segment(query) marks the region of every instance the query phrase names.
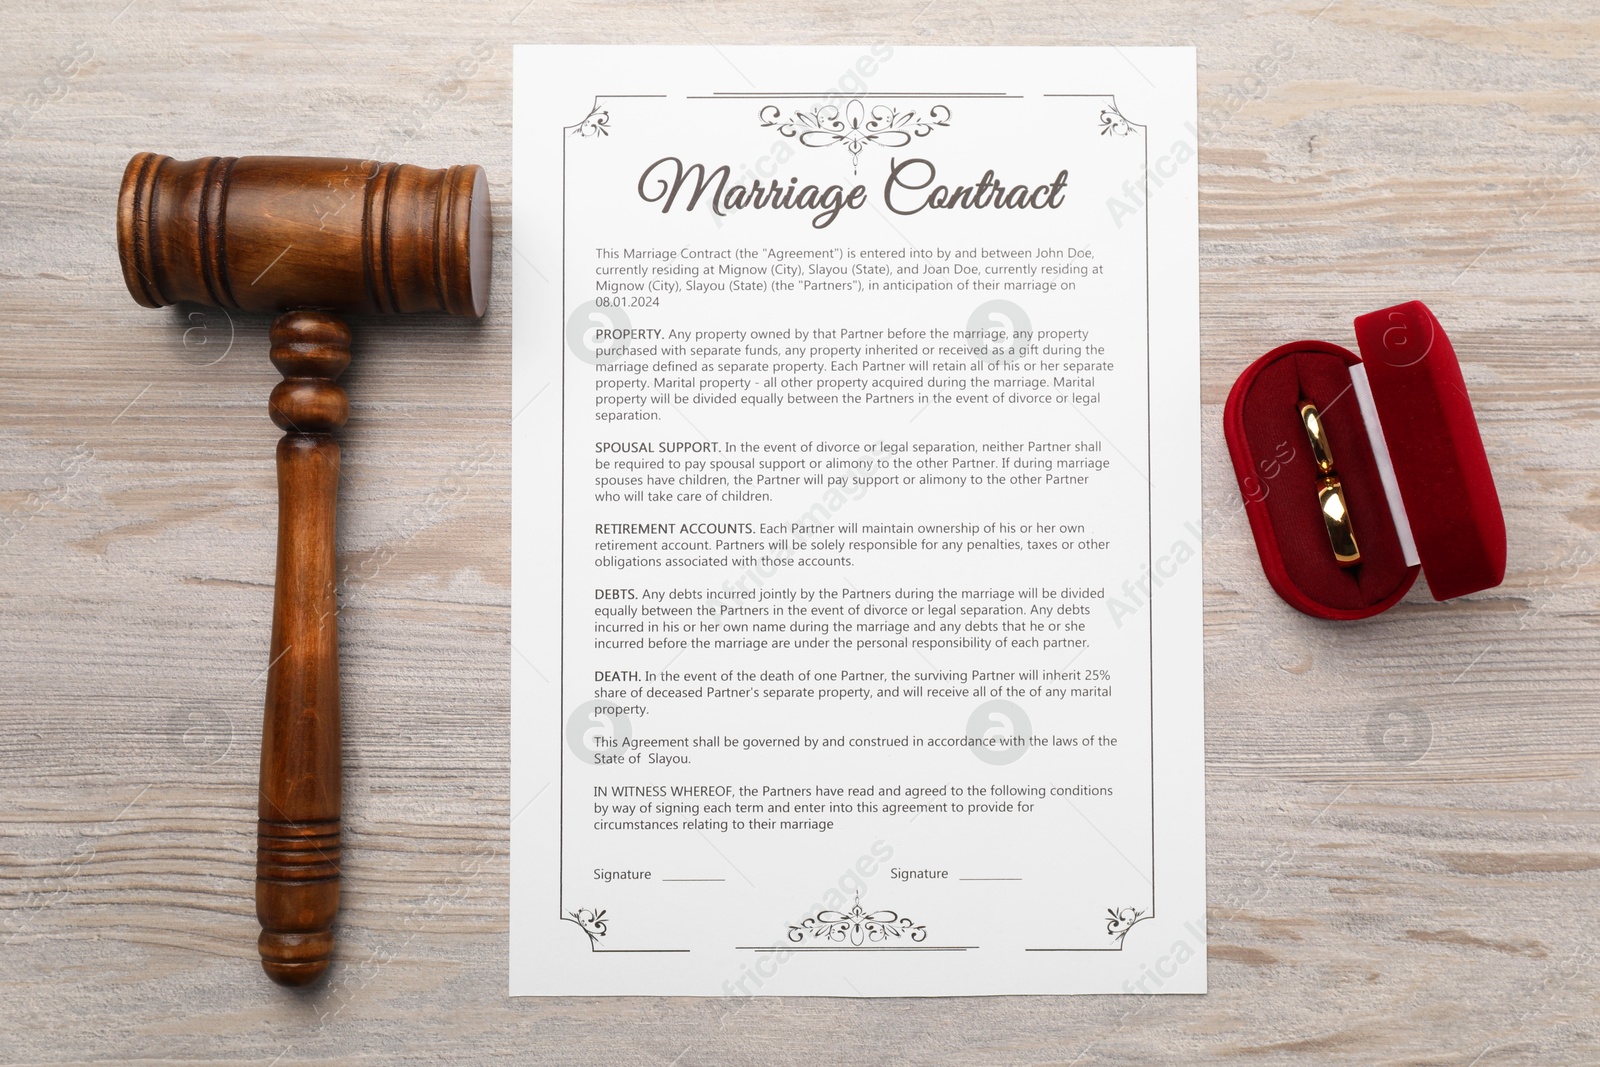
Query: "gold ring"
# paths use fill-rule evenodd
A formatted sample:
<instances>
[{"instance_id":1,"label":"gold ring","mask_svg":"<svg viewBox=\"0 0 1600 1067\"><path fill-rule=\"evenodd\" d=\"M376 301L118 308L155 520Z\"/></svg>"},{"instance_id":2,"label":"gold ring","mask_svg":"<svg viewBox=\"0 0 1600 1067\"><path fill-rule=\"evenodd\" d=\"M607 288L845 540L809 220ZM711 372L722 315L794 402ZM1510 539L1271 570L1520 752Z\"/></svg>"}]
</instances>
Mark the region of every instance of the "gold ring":
<instances>
[{"instance_id":1,"label":"gold ring","mask_svg":"<svg viewBox=\"0 0 1600 1067\"><path fill-rule=\"evenodd\" d=\"M1312 402L1302 401L1299 405L1299 414L1310 441L1313 459L1320 474L1327 475L1332 473L1334 468L1331 446L1317 408Z\"/></svg>"},{"instance_id":2,"label":"gold ring","mask_svg":"<svg viewBox=\"0 0 1600 1067\"><path fill-rule=\"evenodd\" d=\"M1352 567L1361 562L1361 554L1354 536L1341 483L1336 476L1329 475L1319 479L1317 491L1320 510L1323 515L1335 558L1341 567Z\"/></svg>"},{"instance_id":3,"label":"gold ring","mask_svg":"<svg viewBox=\"0 0 1600 1067\"><path fill-rule=\"evenodd\" d=\"M1312 457L1320 476L1317 482L1318 505L1324 519L1333 553L1339 566L1345 568L1356 566L1362 558L1354 533L1341 483L1335 474L1331 447L1319 411L1313 403L1302 401L1298 407L1300 417L1310 442Z\"/></svg>"}]
</instances>

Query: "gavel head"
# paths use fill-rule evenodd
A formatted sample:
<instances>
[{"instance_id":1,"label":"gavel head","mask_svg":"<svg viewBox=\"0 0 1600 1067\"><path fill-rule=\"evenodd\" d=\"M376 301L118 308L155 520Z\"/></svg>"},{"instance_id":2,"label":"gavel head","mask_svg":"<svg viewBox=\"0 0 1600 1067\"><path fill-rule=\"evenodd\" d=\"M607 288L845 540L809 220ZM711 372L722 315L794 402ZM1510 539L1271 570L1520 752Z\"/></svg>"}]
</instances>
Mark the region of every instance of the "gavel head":
<instances>
[{"instance_id":1,"label":"gavel head","mask_svg":"<svg viewBox=\"0 0 1600 1067\"><path fill-rule=\"evenodd\" d=\"M492 231L487 180L481 167L470 165L431 170L404 164L302 157L212 157L181 162L152 152L135 155L125 170L118 203L118 248L125 280L136 302L152 308L187 301L236 310L270 312L308 308L354 313L440 312L477 318L485 312L488 296Z\"/></svg>"}]
</instances>

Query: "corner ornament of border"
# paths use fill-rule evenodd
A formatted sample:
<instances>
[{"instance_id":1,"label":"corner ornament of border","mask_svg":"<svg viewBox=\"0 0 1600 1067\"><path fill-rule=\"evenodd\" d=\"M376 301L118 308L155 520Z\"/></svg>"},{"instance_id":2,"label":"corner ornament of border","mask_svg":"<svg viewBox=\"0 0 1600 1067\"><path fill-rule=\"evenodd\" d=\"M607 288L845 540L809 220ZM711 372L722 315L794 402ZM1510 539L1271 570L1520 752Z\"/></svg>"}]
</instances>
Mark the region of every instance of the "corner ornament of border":
<instances>
[{"instance_id":1,"label":"corner ornament of border","mask_svg":"<svg viewBox=\"0 0 1600 1067\"><path fill-rule=\"evenodd\" d=\"M1113 97L1112 102L1102 109L1099 116L1100 122L1100 131L1102 135L1128 136L1134 127L1140 125L1131 121L1121 114Z\"/></svg>"},{"instance_id":2,"label":"corner ornament of border","mask_svg":"<svg viewBox=\"0 0 1600 1067\"><path fill-rule=\"evenodd\" d=\"M596 97L588 114L578 123L566 128L571 136L594 137L609 136L610 118L608 109L601 104L600 98Z\"/></svg>"},{"instance_id":3,"label":"corner ornament of border","mask_svg":"<svg viewBox=\"0 0 1600 1067\"><path fill-rule=\"evenodd\" d=\"M1109 920L1107 924L1107 933L1115 942L1118 949L1122 947L1126 937L1133 927L1140 922L1153 917L1140 909L1127 907L1120 909L1108 909Z\"/></svg>"},{"instance_id":4,"label":"corner ornament of border","mask_svg":"<svg viewBox=\"0 0 1600 1067\"><path fill-rule=\"evenodd\" d=\"M606 911L580 908L561 917L562 921L574 923L588 936L592 952L598 947L607 932Z\"/></svg>"}]
</instances>

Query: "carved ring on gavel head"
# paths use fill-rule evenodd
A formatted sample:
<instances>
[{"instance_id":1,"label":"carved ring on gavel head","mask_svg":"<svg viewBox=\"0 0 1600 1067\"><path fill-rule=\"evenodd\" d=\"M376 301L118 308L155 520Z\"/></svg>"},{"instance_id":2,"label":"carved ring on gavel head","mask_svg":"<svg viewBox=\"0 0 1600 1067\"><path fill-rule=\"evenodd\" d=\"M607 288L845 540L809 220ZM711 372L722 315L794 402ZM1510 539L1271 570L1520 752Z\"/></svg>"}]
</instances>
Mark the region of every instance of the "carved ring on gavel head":
<instances>
[{"instance_id":1,"label":"carved ring on gavel head","mask_svg":"<svg viewBox=\"0 0 1600 1067\"><path fill-rule=\"evenodd\" d=\"M118 251L128 289L138 303L154 308L187 301L233 310L278 313L269 333L272 363L283 376L268 399L271 420L286 431L277 448L279 511L275 593L260 767L256 895L261 963L271 979L286 985L306 985L324 974L331 960L340 871L341 757L335 550L335 514L341 450L331 434L347 420L348 400L336 380L349 364L351 332L333 312L372 314L432 312L479 318L487 306L492 235L486 176L473 165L434 170L392 163L298 157L213 157L181 162L153 153L140 153L125 168L118 205Z\"/></svg>"}]
</instances>

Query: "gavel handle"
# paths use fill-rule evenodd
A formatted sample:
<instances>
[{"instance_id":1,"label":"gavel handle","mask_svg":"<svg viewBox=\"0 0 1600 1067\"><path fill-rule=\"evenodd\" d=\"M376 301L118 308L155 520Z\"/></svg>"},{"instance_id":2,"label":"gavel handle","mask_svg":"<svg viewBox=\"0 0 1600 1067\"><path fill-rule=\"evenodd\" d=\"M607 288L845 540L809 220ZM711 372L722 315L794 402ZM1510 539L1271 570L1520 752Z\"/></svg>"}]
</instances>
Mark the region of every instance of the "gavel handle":
<instances>
[{"instance_id":1,"label":"gavel handle","mask_svg":"<svg viewBox=\"0 0 1600 1067\"><path fill-rule=\"evenodd\" d=\"M274 981L286 985L309 985L328 969L333 947L332 925L339 905L340 833L342 790L335 545L340 449L331 432L345 422L349 403L335 380L348 364L350 332L338 318L314 312L291 312L277 318L271 330L272 361L284 376L268 401L272 420L287 431L277 446L279 517L273 624L267 680L259 785L256 910L262 929L258 943L263 968Z\"/></svg>"}]
</instances>

